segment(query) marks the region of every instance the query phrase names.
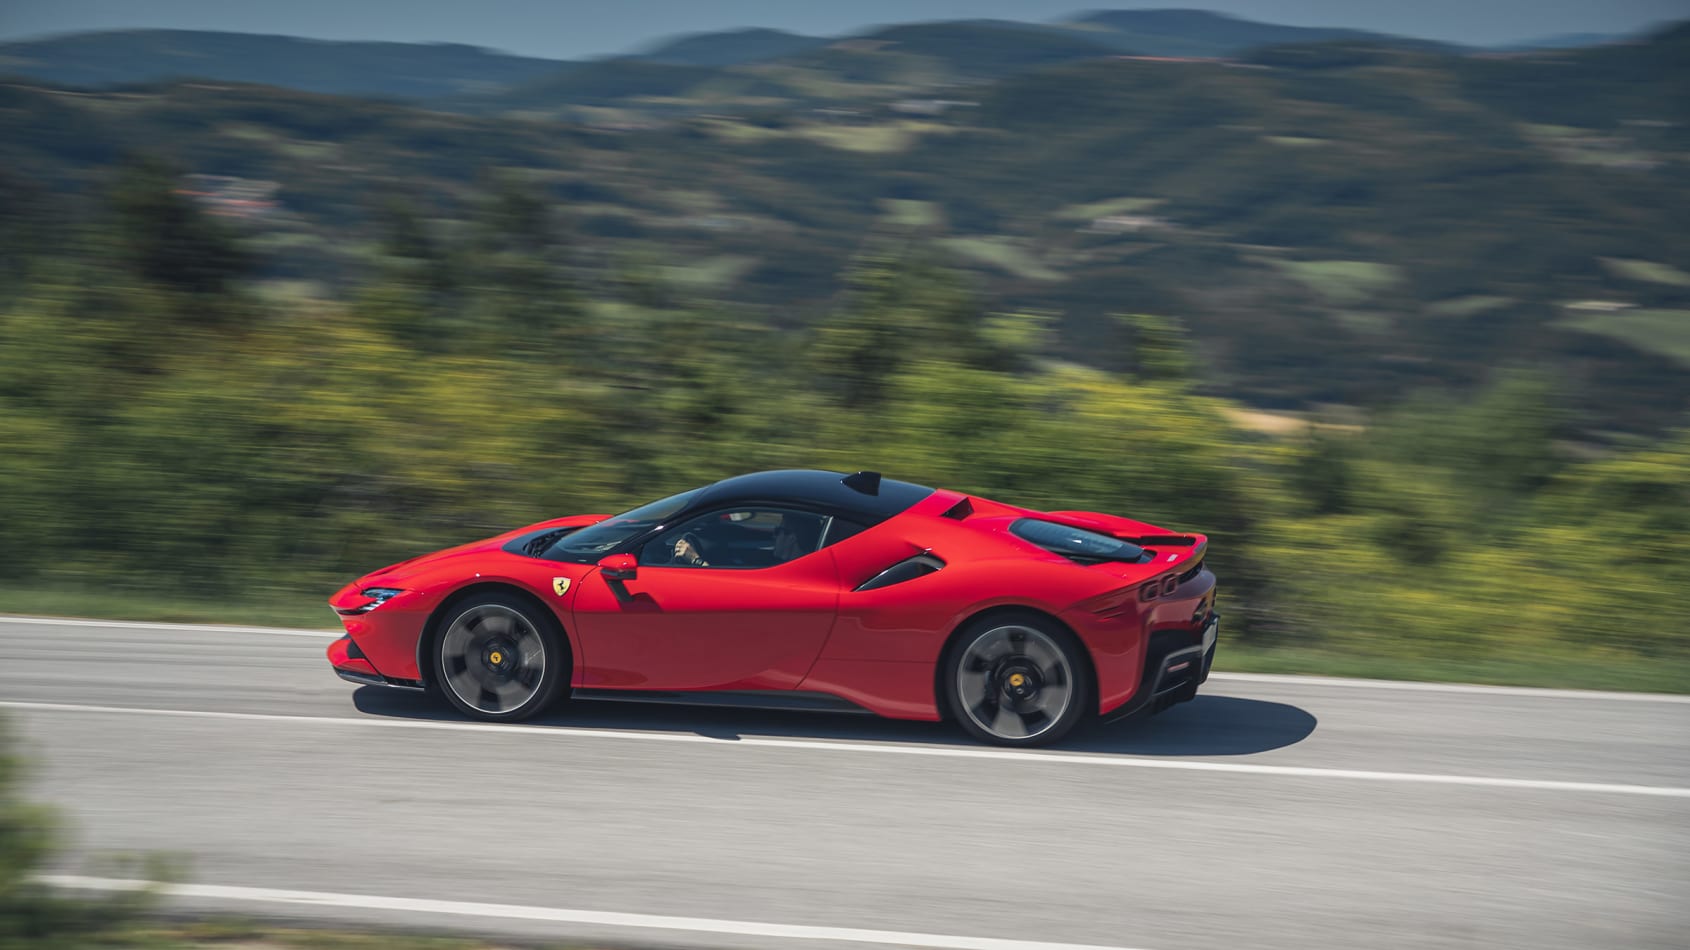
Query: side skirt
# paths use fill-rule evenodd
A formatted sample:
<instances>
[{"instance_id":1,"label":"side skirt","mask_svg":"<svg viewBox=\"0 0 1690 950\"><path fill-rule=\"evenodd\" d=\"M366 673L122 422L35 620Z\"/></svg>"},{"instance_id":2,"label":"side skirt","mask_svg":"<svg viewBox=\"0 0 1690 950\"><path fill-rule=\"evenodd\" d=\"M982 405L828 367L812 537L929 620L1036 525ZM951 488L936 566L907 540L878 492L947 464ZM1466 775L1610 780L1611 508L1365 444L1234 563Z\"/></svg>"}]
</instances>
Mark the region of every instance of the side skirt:
<instances>
[{"instance_id":1,"label":"side skirt","mask_svg":"<svg viewBox=\"0 0 1690 950\"><path fill-rule=\"evenodd\" d=\"M421 682L394 678L389 678L352 671L334 668L336 675L342 679L359 685L382 686L414 691L422 691L426 688Z\"/></svg>"},{"instance_id":2,"label":"side skirt","mask_svg":"<svg viewBox=\"0 0 1690 950\"><path fill-rule=\"evenodd\" d=\"M872 711L830 694L807 691L751 690L737 691L661 691L575 688L569 695L570 700L582 700L673 704L712 707L790 711L828 712L873 715Z\"/></svg>"}]
</instances>

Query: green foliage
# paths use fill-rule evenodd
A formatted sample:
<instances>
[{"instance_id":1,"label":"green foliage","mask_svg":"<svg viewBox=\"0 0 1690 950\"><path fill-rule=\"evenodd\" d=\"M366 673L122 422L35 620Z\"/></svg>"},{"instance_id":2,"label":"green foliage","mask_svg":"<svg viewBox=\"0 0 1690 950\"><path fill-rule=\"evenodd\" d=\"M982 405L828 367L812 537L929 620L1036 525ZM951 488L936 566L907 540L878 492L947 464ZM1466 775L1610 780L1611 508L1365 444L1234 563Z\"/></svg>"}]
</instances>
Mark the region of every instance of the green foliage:
<instances>
[{"instance_id":1,"label":"green foliage","mask_svg":"<svg viewBox=\"0 0 1690 950\"><path fill-rule=\"evenodd\" d=\"M349 302L255 301L239 282L187 291L169 274L102 255L42 260L0 310L0 568L9 587L143 589L156 598L235 588L322 594L369 567L566 512L611 511L726 475L772 467L868 468L1037 507L1112 511L1210 535L1231 635L1259 644L1357 659L1499 662L1523 650L1537 663L1688 658L1677 591L1690 585L1690 436L1578 463L1565 453L1564 386L1551 375L1513 370L1470 392L1417 394L1357 427L1315 426L1302 442L1275 443L1232 429L1224 402L1204 395L1182 323L1146 315L1122 316L1128 373L1109 372L1054 358L1056 317L1036 311L990 312L928 249L912 243L871 245L842 279L845 291L809 329L781 333L754 316L697 301L663 279L663 266L632 256L586 263L547 199L514 179L484 179L469 226L450 229L401 204L388 214L390 235ZM192 210L139 218L125 227L197 234ZM214 325L183 310L185 302L243 318ZM1638 609L1661 618L1638 631Z\"/></svg>"},{"instance_id":2,"label":"green foliage","mask_svg":"<svg viewBox=\"0 0 1690 950\"><path fill-rule=\"evenodd\" d=\"M1191 378L1193 368L1183 326L1176 320L1149 314L1116 315L1117 322L1125 329L1127 338L1127 366L1134 375L1146 380L1179 380Z\"/></svg>"},{"instance_id":3,"label":"green foliage","mask_svg":"<svg viewBox=\"0 0 1690 950\"><path fill-rule=\"evenodd\" d=\"M1690 274L1669 265L1651 261L1622 259L1606 259L1602 262L1607 268L1618 276L1635 281L1649 282L1669 285L1675 287L1690 287Z\"/></svg>"},{"instance_id":4,"label":"green foliage","mask_svg":"<svg viewBox=\"0 0 1690 950\"><path fill-rule=\"evenodd\" d=\"M909 256L911 249L887 247L865 254L846 277L847 298L838 315L818 326L807 356L820 384L848 410L866 410L889 402L888 385L904 365L938 352L948 353L964 362L990 362L1002 356L974 326L980 317L956 278L927 259Z\"/></svg>"},{"instance_id":5,"label":"green foliage","mask_svg":"<svg viewBox=\"0 0 1690 950\"><path fill-rule=\"evenodd\" d=\"M1282 261L1278 263L1287 273L1337 304L1351 306L1368 302L1397 284L1400 278L1391 267L1365 261L1329 260L1325 261Z\"/></svg>"},{"instance_id":6,"label":"green foliage","mask_svg":"<svg viewBox=\"0 0 1690 950\"><path fill-rule=\"evenodd\" d=\"M55 828L52 816L44 807L27 803L22 796L23 766L8 725L0 721L0 947L24 935L28 925L23 915L38 895L30 879L51 851Z\"/></svg>"},{"instance_id":7,"label":"green foliage","mask_svg":"<svg viewBox=\"0 0 1690 950\"><path fill-rule=\"evenodd\" d=\"M1404 494L1413 494L1409 482L1428 486L1435 495L1463 501L1442 506L1464 521L1497 512L1538 491L1558 466L1554 443L1566 425L1551 378L1535 373L1506 373L1476 398L1439 394L1418 397L1385 414L1369 438L1379 476Z\"/></svg>"},{"instance_id":8,"label":"green foliage","mask_svg":"<svg viewBox=\"0 0 1690 950\"><path fill-rule=\"evenodd\" d=\"M1690 368L1690 309L1645 309L1611 313L1596 313L1564 318L1556 322L1558 326L1618 340L1644 352L1657 353L1673 361L1679 368Z\"/></svg>"},{"instance_id":9,"label":"green foliage","mask_svg":"<svg viewBox=\"0 0 1690 950\"><path fill-rule=\"evenodd\" d=\"M146 892L119 896L102 901L74 900L55 894L34 879L52 855L59 827L51 810L28 801L24 794L25 767L9 723L0 718L0 950L21 950L46 946L67 948L129 946L132 926L138 912L146 907L149 899Z\"/></svg>"},{"instance_id":10,"label":"green foliage","mask_svg":"<svg viewBox=\"0 0 1690 950\"><path fill-rule=\"evenodd\" d=\"M191 294L214 294L224 292L248 270L249 262L230 236L214 220L199 212L177 184L178 176L168 167L154 160L142 160L121 168L109 199L114 218L107 246L116 258L124 260L139 278L168 289ZM187 311L214 320L221 316L217 308L195 307Z\"/></svg>"},{"instance_id":11,"label":"green foliage","mask_svg":"<svg viewBox=\"0 0 1690 950\"><path fill-rule=\"evenodd\" d=\"M1295 457L1287 477L1290 489L1297 495L1309 513L1320 515L1344 514L1350 510L1354 501L1357 477L1354 453L1349 443L1351 437L1313 428Z\"/></svg>"}]
</instances>

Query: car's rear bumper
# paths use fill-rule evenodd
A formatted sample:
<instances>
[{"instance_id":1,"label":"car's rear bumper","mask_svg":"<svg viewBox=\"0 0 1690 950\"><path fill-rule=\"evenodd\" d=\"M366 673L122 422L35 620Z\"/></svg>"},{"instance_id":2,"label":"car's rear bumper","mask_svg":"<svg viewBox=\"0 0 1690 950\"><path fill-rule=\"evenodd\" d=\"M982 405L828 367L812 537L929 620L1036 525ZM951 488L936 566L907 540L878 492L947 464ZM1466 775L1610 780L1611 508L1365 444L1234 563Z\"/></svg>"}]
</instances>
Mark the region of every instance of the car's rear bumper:
<instances>
[{"instance_id":1,"label":"car's rear bumper","mask_svg":"<svg viewBox=\"0 0 1690 950\"><path fill-rule=\"evenodd\" d=\"M1201 627L1193 629L1170 629L1153 632L1147 647L1143 674L1138 688L1127 702L1101 717L1104 722L1114 722L1142 712L1153 714L1175 704L1195 698L1199 687L1208 677L1217 648L1220 615L1212 610Z\"/></svg>"}]
</instances>

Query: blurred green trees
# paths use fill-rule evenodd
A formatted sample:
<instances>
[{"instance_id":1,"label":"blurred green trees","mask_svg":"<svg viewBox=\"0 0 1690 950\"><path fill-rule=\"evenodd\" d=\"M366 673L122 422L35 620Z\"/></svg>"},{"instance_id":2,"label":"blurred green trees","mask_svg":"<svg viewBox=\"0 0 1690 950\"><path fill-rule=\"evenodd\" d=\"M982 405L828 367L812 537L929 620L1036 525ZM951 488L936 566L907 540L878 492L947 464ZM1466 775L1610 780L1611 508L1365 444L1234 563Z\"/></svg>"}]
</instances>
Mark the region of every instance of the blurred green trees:
<instances>
[{"instance_id":1,"label":"blurred green trees","mask_svg":"<svg viewBox=\"0 0 1690 950\"><path fill-rule=\"evenodd\" d=\"M123 174L74 247L26 254L0 302L0 568L6 585L126 586L215 601L242 587L324 594L353 575L413 554L567 512L607 512L726 475L772 467L866 468L1039 507L1112 511L1210 534L1231 633L1268 648L1460 660L1530 654L1576 664L1616 656L1690 659L1680 592L1690 585L1690 434L1575 461L1554 380L1507 371L1480 393L1415 395L1362 426L1315 426L1300 437L1272 438L1234 428L1225 403L1207 396L1178 322L1158 316L1123 317L1128 372L1118 375L1049 358L1049 314L990 312L925 247L884 245L865 249L844 280L846 291L811 331L786 333L665 286L654 268L593 259L575 249L555 208L515 179L489 179L477 219L446 229L404 201L385 207L388 238L372 256L360 291L346 302L261 299L240 280L248 257L228 230L203 216L166 169L141 163Z\"/></svg>"},{"instance_id":2,"label":"blurred green trees","mask_svg":"<svg viewBox=\"0 0 1690 950\"><path fill-rule=\"evenodd\" d=\"M166 164L143 158L121 167L108 199L112 221L94 233L100 240L97 247L112 261L121 262L136 277L162 289L198 295L225 295L250 266L246 255L216 221L195 208L190 197L175 186L177 175ZM214 322L225 314L217 307L184 308L184 314Z\"/></svg>"},{"instance_id":3,"label":"blurred green trees","mask_svg":"<svg viewBox=\"0 0 1690 950\"><path fill-rule=\"evenodd\" d=\"M42 871L57 843L58 823L52 810L27 800L24 787L25 767L9 722L0 718L0 950L48 947L62 948L134 946L132 926L140 912L152 902L150 892L119 893L106 899L86 900L65 897L34 880L33 875ZM147 863L149 872L168 874L170 869L157 860Z\"/></svg>"}]
</instances>

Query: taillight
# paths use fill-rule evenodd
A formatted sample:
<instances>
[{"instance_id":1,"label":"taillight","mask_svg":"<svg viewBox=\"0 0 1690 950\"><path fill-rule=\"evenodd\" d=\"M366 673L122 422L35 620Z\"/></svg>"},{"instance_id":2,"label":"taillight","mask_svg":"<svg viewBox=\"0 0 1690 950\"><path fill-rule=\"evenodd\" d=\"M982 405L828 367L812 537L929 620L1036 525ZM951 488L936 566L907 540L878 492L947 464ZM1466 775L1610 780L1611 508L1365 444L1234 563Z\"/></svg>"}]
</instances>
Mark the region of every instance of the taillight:
<instances>
[{"instance_id":1,"label":"taillight","mask_svg":"<svg viewBox=\"0 0 1690 950\"><path fill-rule=\"evenodd\" d=\"M1144 601L1153 600L1160 596L1164 597L1172 595L1177 589L1180 583L1179 578L1172 573L1163 577L1149 581L1142 585L1140 591L1140 599Z\"/></svg>"}]
</instances>

